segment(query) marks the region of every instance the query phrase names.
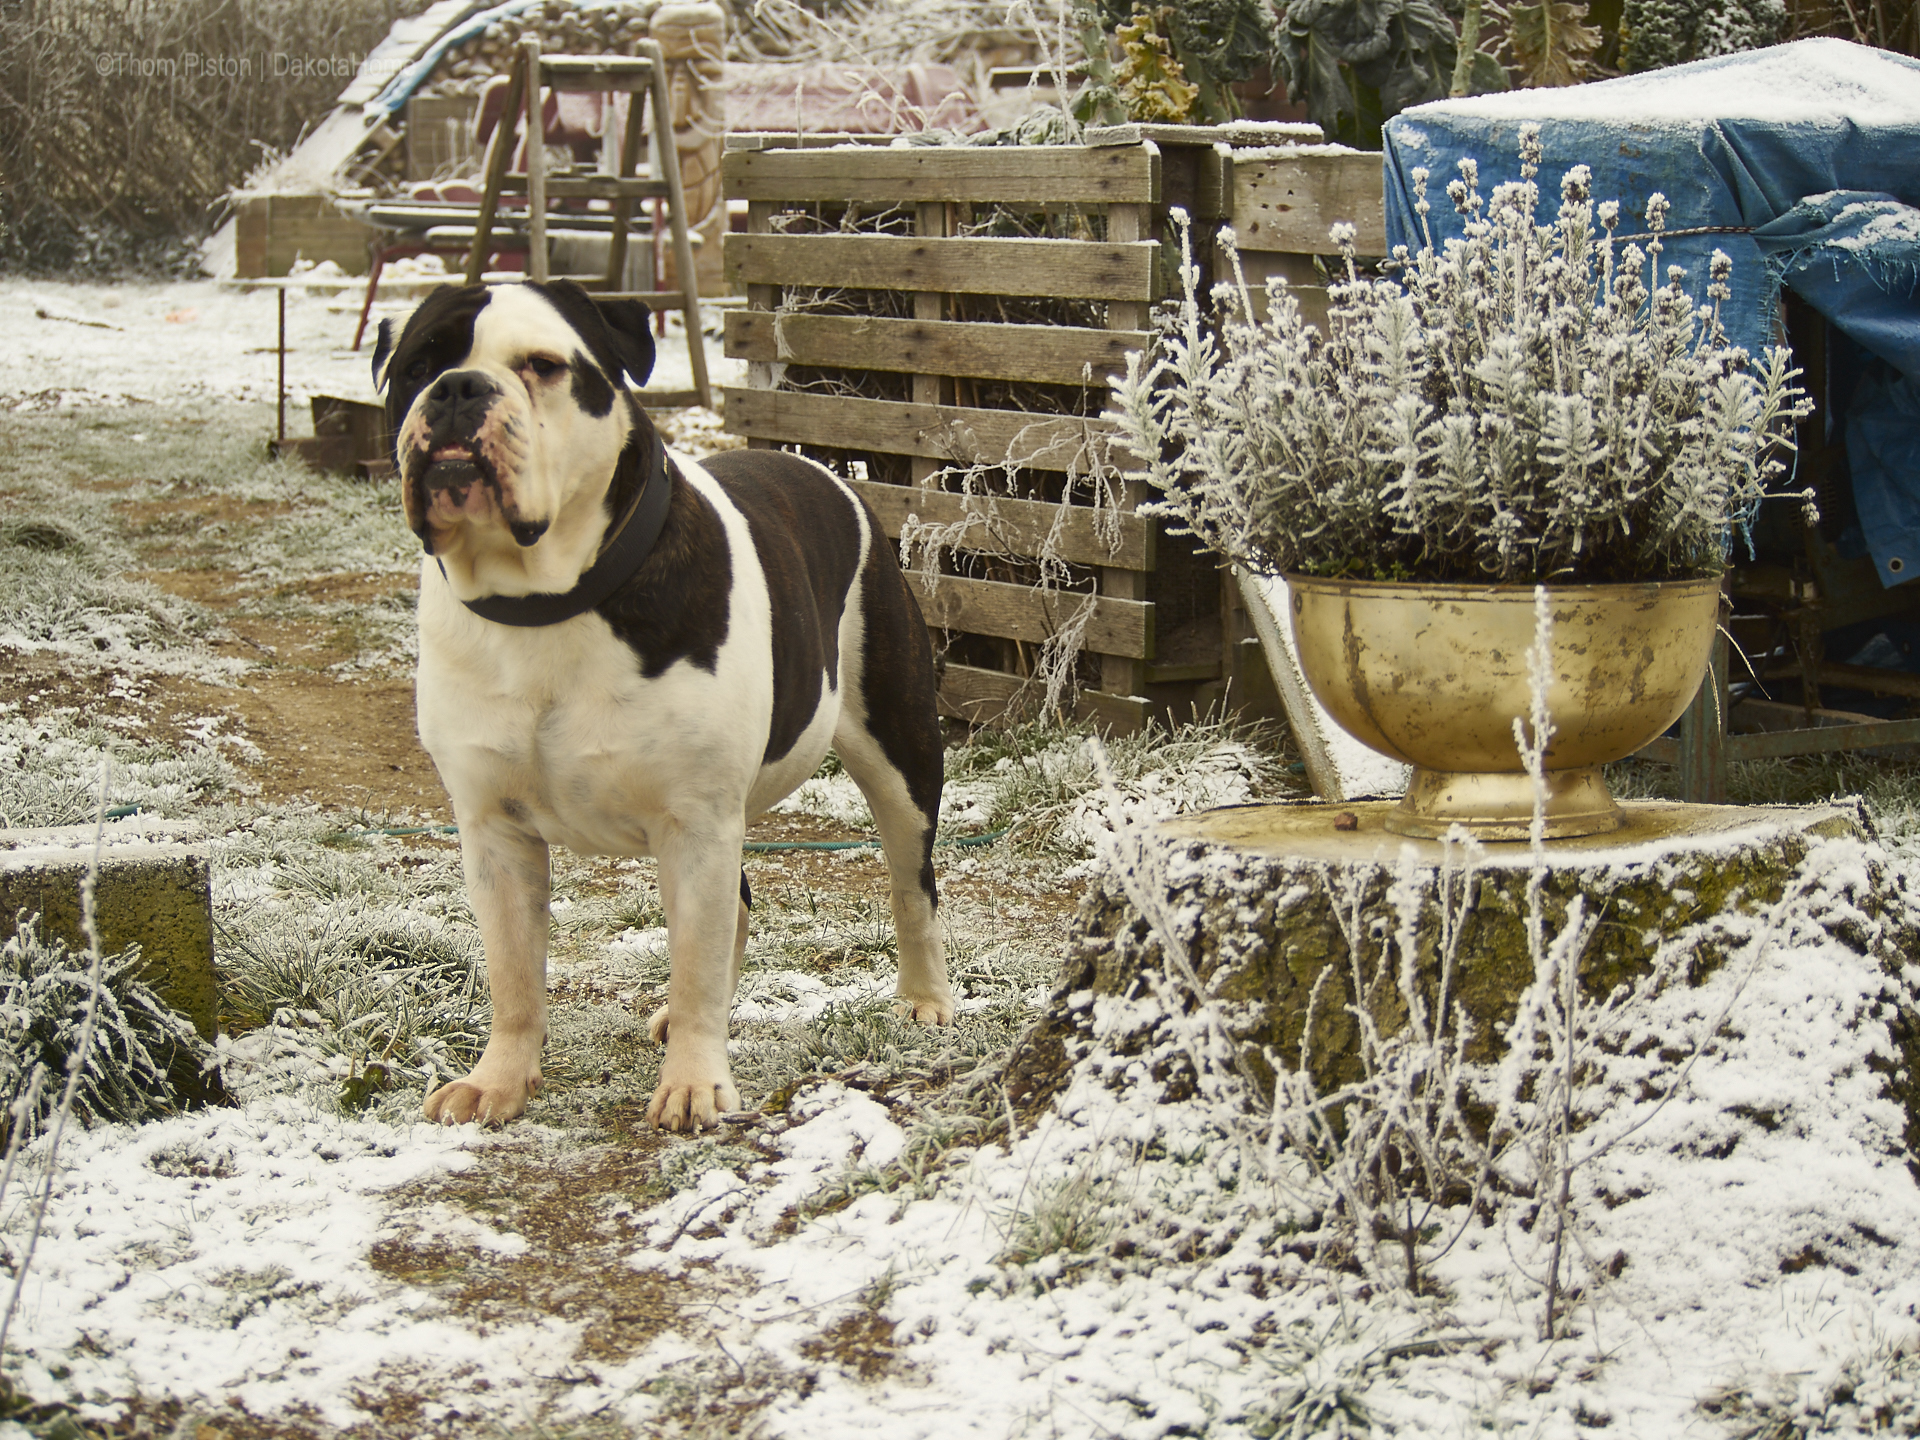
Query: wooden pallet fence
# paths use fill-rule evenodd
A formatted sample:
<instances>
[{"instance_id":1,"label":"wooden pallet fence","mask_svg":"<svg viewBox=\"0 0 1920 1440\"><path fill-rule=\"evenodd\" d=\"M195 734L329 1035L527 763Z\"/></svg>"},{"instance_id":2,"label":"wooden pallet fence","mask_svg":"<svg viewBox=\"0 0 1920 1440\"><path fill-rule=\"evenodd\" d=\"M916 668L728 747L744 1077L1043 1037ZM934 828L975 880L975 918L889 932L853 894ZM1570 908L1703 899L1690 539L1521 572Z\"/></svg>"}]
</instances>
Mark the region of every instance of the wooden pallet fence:
<instances>
[{"instance_id":1,"label":"wooden pallet fence","mask_svg":"<svg viewBox=\"0 0 1920 1440\"><path fill-rule=\"evenodd\" d=\"M1215 275L1214 233L1232 223L1256 286L1270 272L1316 287L1315 255L1333 253L1325 232L1339 219L1356 224L1362 254L1385 248L1379 157L1311 143L1310 127L1127 126L1089 133L1085 145L1019 148L826 146L761 135L733 140L721 163L727 195L747 202L748 232L726 237L726 274L748 305L727 317L726 354L748 361L749 385L725 391L726 428L758 446L797 446L845 472L914 564L926 563L916 533L942 526L963 562L916 592L945 657L940 704L947 714L989 723L1024 713L1038 698L1032 653L1084 620L1077 713L1124 730L1222 697L1278 712L1251 646L1238 595L1209 556L1137 513L1143 486L1119 487L1117 513L1057 498L1088 499L1084 476L1101 464L1129 468L1104 411L1107 379L1149 341L1148 308L1176 282L1167 212L1176 205L1193 219L1200 260ZM1082 594L995 577L980 562L1037 561L1042 554L1075 567ZM1030 404L1035 386L1065 404Z\"/></svg>"},{"instance_id":2,"label":"wooden pallet fence","mask_svg":"<svg viewBox=\"0 0 1920 1440\"><path fill-rule=\"evenodd\" d=\"M751 385L726 391L726 426L758 445L794 445L839 464L917 568L929 562L914 533L937 526L963 574L914 571L916 596L945 656L940 702L946 714L989 723L1027 712L1040 700L1035 653L1083 624L1078 713L1125 730L1146 722L1156 653L1155 528L1133 511L1140 497L1120 485L1116 510L1096 511L1087 474L1107 462L1113 429L1102 417L1106 383L1147 340L1147 307L1160 291L1159 247L1150 236L1160 196L1159 152L1153 146L984 148L782 148L759 141L722 158L727 194L748 201L748 232L726 239L727 276L747 293L748 307L727 317L726 354L749 361ZM889 296L896 314L818 313L792 303L804 291ZM985 308L1053 305L1073 301L1094 323L1040 323L976 318ZM1046 588L989 572L1029 568L1043 556L1078 569L1079 588ZM1085 236L979 234L995 216L1052 217L1044 229L1080 230ZM1068 413L1034 413L994 400L1048 386ZM887 378L883 395L854 393L877 372Z\"/></svg>"}]
</instances>

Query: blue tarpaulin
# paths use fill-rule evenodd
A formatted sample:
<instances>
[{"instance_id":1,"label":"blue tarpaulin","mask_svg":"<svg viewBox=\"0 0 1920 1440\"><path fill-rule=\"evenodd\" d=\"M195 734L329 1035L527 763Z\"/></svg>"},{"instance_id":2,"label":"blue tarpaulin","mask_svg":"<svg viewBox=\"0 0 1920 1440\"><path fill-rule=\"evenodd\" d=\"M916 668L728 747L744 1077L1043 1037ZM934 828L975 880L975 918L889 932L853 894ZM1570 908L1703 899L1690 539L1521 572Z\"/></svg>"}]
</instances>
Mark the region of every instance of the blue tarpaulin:
<instances>
[{"instance_id":1,"label":"blue tarpaulin","mask_svg":"<svg viewBox=\"0 0 1920 1440\"><path fill-rule=\"evenodd\" d=\"M1463 156L1478 162L1481 194L1519 176L1518 131L1525 122L1541 126L1541 221L1558 212L1560 175L1578 163L1592 168L1594 200L1619 200L1621 235L1643 233L1648 196L1659 191L1670 203L1662 265L1683 265L1696 298L1704 298L1708 258L1718 248L1734 259L1733 294L1721 314L1730 339L1753 353L1778 341L1777 298L1780 284L1790 287L1873 360L1844 413L1847 454L1868 549L1888 586L1920 577L1920 60L1831 39L1813 39L1589 85L1512 92L1429 103L1396 115L1384 129L1387 243L1417 248L1424 240L1414 210L1413 169L1427 168L1433 242L1458 235L1463 222L1443 193Z\"/></svg>"}]
</instances>

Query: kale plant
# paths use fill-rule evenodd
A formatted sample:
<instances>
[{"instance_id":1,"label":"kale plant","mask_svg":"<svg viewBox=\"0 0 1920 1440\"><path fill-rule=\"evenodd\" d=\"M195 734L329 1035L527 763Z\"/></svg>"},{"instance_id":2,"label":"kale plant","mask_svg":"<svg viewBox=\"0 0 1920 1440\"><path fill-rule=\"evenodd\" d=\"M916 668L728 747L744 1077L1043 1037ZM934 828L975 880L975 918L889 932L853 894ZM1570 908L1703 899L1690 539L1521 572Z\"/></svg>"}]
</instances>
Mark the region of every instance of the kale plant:
<instances>
[{"instance_id":1,"label":"kale plant","mask_svg":"<svg viewBox=\"0 0 1920 1440\"><path fill-rule=\"evenodd\" d=\"M1267 320L1258 321L1244 279L1215 291L1222 313L1217 332L1204 326L1189 238L1185 245L1184 297L1149 357L1134 355L1114 390L1122 432L1164 498L1156 503L1214 550L1256 573L1503 583L1587 583L1708 577L1724 570L1733 528L1745 523L1792 448L1792 423L1810 409L1784 346L1769 348L1758 361L1728 343L1718 317L1732 262L1715 251L1704 305L1695 309L1676 265L1657 283L1666 199L1650 197L1648 244L1616 243L1618 204L1592 204L1587 166L1566 172L1557 221L1537 225L1538 126L1521 130L1522 177L1482 200L1471 158L1447 192L1466 220L1464 238L1393 255L1397 278L1362 277L1354 265L1351 227L1334 227L1345 256L1345 278L1331 286L1328 335L1305 323L1285 285L1269 282ZM1415 169L1416 210L1426 223L1426 172Z\"/></svg>"}]
</instances>

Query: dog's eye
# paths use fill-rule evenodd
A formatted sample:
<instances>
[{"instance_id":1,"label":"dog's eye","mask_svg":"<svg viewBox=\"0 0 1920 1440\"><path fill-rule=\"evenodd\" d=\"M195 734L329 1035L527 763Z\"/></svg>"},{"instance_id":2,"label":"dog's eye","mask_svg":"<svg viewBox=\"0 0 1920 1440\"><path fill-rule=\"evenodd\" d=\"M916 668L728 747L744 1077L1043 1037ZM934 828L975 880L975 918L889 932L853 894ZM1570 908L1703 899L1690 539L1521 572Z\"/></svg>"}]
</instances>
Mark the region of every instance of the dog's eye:
<instances>
[{"instance_id":1,"label":"dog's eye","mask_svg":"<svg viewBox=\"0 0 1920 1440\"><path fill-rule=\"evenodd\" d=\"M425 358L414 360L405 373L405 377L409 382L418 383L427 379L431 372L431 365Z\"/></svg>"},{"instance_id":2,"label":"dog's eye","mask_svg":"<svg viewBox=\"0 0 1920 1440\"><path fill-rule=\"evenodd\" d=\"M543 380L550 378L566 368L564 363L542 356L531 356L527 362L528 368L539 378Z\"/></svg>"}]
</instances>

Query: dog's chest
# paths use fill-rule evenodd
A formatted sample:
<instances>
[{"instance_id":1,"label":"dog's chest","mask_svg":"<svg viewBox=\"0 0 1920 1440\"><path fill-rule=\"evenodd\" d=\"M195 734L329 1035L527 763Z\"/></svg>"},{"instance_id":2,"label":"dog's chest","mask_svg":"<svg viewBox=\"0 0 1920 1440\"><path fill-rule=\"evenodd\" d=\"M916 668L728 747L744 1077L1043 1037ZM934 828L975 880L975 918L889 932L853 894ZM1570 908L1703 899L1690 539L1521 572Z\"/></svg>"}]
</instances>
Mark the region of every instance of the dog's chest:
<instances>
[{"instance_id":1,"label":"dog's chest","mask_svg":"<svg viewBox=\"0 0 1920 1440\"><path fill-rule=\"evenodd\" d=\"M683 662L650 679L641 674L635 653L595 616L529 632L467 622L423 593L418 698L420 733L465 824L470 816L498 813L580 853L648 853L649 832L669 817L682 821L705 809L743 808L763 747L767 701L732 645L723 647L712 672Z\"/></svg>"}]
</instances>

